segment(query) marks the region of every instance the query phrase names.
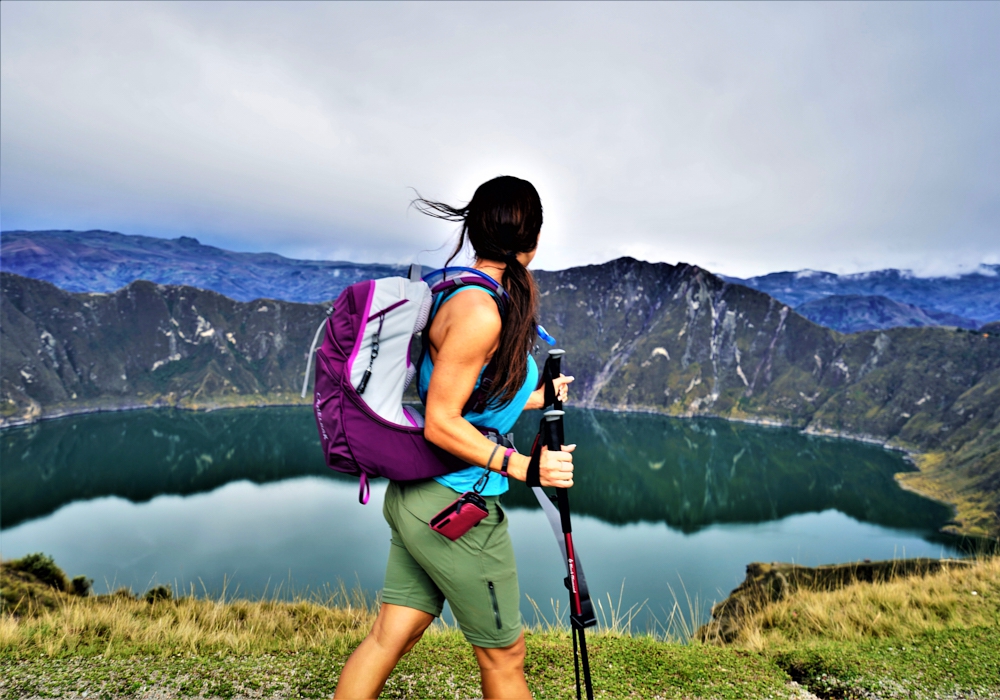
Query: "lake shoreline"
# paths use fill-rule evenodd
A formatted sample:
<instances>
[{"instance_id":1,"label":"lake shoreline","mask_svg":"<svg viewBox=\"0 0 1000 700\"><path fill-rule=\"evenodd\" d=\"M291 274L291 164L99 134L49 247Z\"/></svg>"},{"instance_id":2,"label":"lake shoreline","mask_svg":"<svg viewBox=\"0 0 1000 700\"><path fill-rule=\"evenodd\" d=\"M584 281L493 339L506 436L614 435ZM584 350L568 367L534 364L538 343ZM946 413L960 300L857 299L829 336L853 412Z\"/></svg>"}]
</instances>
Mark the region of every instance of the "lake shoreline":
<instances>
[{"instance_id":1,"label":"lake shoreline","mask_svg":"<svg viewBox=\"0 0 1000 700\"><path fill-rule=\"evenodd\" d=\"M158 400L151 403L141 403L122 405L92 405L66 408L62 405L55 411L48 413L40 413L31 417L20 417L12 419L0 418L0 433L9 429L26 427L42 422L89 414L126 412L150 409L155 410L168 409L195 412L211 412L232 409L308 406L312 402L308 400L286 400L285 395L279 395L280 399L273 401L266 397L275 395L250 395L247 401L236 401L229 403L208 403L178 402L172 403Z\"/></svg>"},{"instance_id":2,"label":"lake shoreline","mask_svg":"<svg viewBox=\"0 0 1000 700\"><path fill-rule=\"evenodd\" d=\"M38 415L32 418L0 419L0 432L12 428L24 427L41 422L82 415L101 413L111 413L149 409L170 409L194 412L211 412L230 409L311 406L311 400L288 400L268 401L266 395L254 395L253 400L224 403L155 403L114 406L81 406ZM827 430L815 430L808 426L801 428L795 425L774 420L736 417L710 413L694 413L674 414L651 408L626 408L566 402L565 406L569 408L624 414L657 415L685 420L703 418L716 419L768 428L780 428L793 429L803 434L828 438L849 440L882 447L886 450L903 453L910 462L921 452L869 435ZM415 402L403 402L408 405L420 405Z\"/></svg>"},{"instance_id":3,"label":"lake shoreline","mask_svg":"<svg viewBox=\"0 0 1000 700\"><path fill-rule=\"evenodd\" d=\"M908 462L922 453L872 435L858 434L840 431L814 429L809 426L801 427L776 420L738 417L711 413L684 413L676 414L650 408L620 408L596 405L579 405L567 402L565 407L614 413L629 414L662 415L671 418L686 419L710 418L767 428L778 428L793 429L806 435L836 439L843 439L878 446L890 451L902 453Z\"/></svg>"},{"instance_id":4,"label":"lake shoreline","mask_svg":"<svg viewBox=\"0 0 1000 700\"><path fill-rule=\"evenodd\" d=\"M53 412L43 413L40 409L32 415L14 419L0 419L0 434L9 429L23 428L41 422L97 413L112 413L150 409L169 409L194 412L211 412L232 409L308 406L312 402L301 398L295 393L246 395L226 402L199 402L188 400L170 401L161 396L148 403L138 403L123 405L95 405L73 406L59 405ZM730 416L708 413L693 413L673 414L651 407L621 407L567 403L566 407L620 414L635 414L656 415L688 420L701 418L716 419L768 428L792 429L804 435L852 441L881 447L886 450L899 453L915 472L921 472L919 459L923 453L875 436L838 431L813 429L808 425L802 427L772 419ZM894 477L900 488L949 507L952 511L952 520L940 528L939 533L951 536L981 538L979 534L970 531L954 521L959 511L960 497L956 494L926 492L909 484L904 485L899 476L910 472L901 472Z\"/></svg>"}]
</instances>

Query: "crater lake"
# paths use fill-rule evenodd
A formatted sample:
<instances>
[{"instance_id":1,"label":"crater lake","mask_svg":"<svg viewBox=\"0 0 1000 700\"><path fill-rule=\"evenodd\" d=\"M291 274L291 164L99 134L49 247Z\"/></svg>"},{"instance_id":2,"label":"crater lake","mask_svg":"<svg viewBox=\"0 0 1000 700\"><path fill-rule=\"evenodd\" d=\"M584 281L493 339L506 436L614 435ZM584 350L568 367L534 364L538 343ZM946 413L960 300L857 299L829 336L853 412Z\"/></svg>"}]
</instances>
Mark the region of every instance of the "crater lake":
<instances>
[{"instance_id":1,"label":"crater lake","mask_svg":"<svg viewBox=\"0 0 1000 700\"><path fill-rule=\"evenodd\" d=\"M207 412L157 410L79 415L0 432L0 546L5 560L33 552L49 553L68 574L93 577L97 593L127 586L140 593L160 583L200 594L246 597L305 595L343 584L376 594L382 585L390 531L380 512L386 481L375 480L368 506L358 504L358 481L325 468L310 407L273 407ZM607 617L611 609L637 612L633 632L664 624L678 600L687 621L705 622L712 606L743 580L746 565L753 561L782 561L813 565L869 559L960 555L954 543L937 533L950 516L949 508L899 488L892 475L913 469L900 454L860 442L806 435L789 428L771 428L712 419L679 419L656 415L570 409L566 417L566 439L575 443L576 484L571 491L575 542L593 595ZM532 599L547 619L566 609L565 572L555 539L531 492L514 482L504 500L519 568L523 615L529 624L537 618ZM526 412L514 430L518 446L527 451L537 429L539 414Z\"/></svg>"}]
</instances>

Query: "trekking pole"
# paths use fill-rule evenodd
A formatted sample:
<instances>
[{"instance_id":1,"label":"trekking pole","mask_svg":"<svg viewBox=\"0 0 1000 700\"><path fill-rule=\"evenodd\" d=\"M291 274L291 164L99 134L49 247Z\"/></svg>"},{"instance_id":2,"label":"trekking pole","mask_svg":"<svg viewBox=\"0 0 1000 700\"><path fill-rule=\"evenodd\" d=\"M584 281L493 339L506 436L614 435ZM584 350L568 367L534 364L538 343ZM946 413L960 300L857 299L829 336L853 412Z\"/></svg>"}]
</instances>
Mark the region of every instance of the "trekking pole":
<instances>
[{"instance_id":1,"label":"trekking pole","mask_svg":"<svg viewBox=\"0 0 1000 700\"><path fill-rule=\"evenodd\" d=\"M566 584L570 594L571 630L573 637L577 698L581 700L580 675L580 661L582 661L583 676L587 700L593 700L593 692L585 634L586 627L596 624L591 605L585 613L573 542L568 492L566 488L556 488L557 501L565 547L568 572ZM545 443L549 450L561 451L564 440L564 432L562 403L554 389L553 380L561 375L561 359L565 350L550 350L545 369L546 381L546 403L551 392L553 410L544 412ZM576 649L579 644L579 657Z\"/></svg>"}]
</instances>

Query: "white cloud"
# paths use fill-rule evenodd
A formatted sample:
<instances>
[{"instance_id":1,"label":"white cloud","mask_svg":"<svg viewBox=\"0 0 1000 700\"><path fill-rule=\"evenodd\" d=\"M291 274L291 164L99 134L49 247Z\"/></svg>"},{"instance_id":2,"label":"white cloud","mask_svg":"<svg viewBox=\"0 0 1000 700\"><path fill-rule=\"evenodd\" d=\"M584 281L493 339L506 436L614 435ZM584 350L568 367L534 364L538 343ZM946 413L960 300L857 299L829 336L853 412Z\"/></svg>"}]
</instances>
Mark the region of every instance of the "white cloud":
<instances>
[{"instance_id":1,"label":"white cloud","mask_svg":"<svg viewBox=\"0 0 1000 700\"><path fill-rule=\"evenodd\" d=\"M338 4L55 4L2 3L2 99L0 121L3 228L104 228L161 235L191 234L218 245L315 257L402 261L442 244L451 229L406 209L414 186L428 196L464 202L481 181L503 172L532 179L544 197L546 224L538 264L549 269L628 255L651 260L686 260L738 276L801 267L847 271L880 267L971 267L1000 254L999 49L1000 5L610 4Z\"/></svg>"}]
</instances>

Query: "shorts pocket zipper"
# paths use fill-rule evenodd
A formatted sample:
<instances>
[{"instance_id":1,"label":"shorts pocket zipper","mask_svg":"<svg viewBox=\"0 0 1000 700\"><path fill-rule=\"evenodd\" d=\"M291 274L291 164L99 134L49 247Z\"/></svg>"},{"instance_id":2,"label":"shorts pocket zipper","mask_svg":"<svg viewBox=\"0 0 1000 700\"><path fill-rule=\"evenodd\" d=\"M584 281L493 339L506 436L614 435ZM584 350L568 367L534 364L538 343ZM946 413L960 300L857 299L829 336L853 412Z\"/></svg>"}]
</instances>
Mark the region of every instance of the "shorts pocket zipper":
<instances>
[{"instance_id":1,"label":"shorts pocket zipper","mask_svg":"<svg viewBox=\"0 0 1000 700\"><path fill-rule=\"evenodd\" d=\"M490 580L488 584L492 605L496 623L497 629L502 629L502 624L495 589L494 583Z\"/></svg>"}]
</instances>

